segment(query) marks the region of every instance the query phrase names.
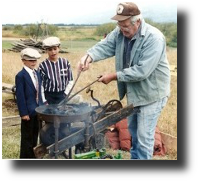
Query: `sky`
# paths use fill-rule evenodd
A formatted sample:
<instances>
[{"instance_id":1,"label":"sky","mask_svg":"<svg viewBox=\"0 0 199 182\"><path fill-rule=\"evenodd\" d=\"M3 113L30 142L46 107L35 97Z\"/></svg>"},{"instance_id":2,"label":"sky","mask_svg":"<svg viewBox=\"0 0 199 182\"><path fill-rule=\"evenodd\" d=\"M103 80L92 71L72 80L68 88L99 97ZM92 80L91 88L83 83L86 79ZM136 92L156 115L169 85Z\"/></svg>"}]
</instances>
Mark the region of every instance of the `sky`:
<instances>
[{"instance_id":1,"label":"sky","mask_svg":"<svg viewBox=\"0 0 199 182\"><path fill-rule=\"evenodd\" d=\"M111 17L115 15L117 4L123 1L117 0L17 0L4 0L1 6L1 14L2 24L10 24L8 23L19 24L32 23L43 22L51 24L58 23L63 23L68 24L73 23L77 24L94 23L98 24L103 23L111 22ZM157 18L164 15L166 12L166 16L174 16L177 22L177 5L175 1L167 1L149 0L151 1L143 0L135 0L134 2L139 6L140 10L148 15L154 14L159 15Z\"/></svg>"}]
</instances>

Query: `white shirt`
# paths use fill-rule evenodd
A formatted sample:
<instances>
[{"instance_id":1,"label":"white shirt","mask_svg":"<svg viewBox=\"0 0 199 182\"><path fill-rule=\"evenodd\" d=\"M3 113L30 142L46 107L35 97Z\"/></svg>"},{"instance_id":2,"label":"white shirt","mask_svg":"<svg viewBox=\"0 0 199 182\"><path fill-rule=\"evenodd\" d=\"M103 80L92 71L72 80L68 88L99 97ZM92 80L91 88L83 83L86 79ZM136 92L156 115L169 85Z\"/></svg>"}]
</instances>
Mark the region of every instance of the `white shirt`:
<instances>
[{"instance_id":1,"label":"white shirt","mask_svg":"<svg viewBox=\"0 0 199 182\"><path fill-rule=\"evenodd\" d=\"M32 69L31 69L28 67L24 65L24 69L27 71L30 76L33 83L35 87L36 90L36 80L34 76L33 71L36 71ZM41 91L42 101L45 102L46 102L44 91L44 89L42 85L41 87Z\"/></svg>"},{"instance_id":2,"label":"white shirt","mask_svg":"<svg viewBox=\"0 0 199 182\"><path fill-rule=\"evenodd\" d=\"M24 69L28 72L35 87L36 90L36 80L34 76L33 71L36 71L32 69L31 69L28 67L24 65Z\"/></svg>"},{"instance_id":3,"label":"white shirt","mask_svg":"<svg viewBox=\"0 0 199 182\"><path fill-rule=\"evenodd\" d=\"M70 91L73 85L73 81L69 81L69 82L66 88L64 93L65 93L67 96Z\"/></svg>"}]
</instances>

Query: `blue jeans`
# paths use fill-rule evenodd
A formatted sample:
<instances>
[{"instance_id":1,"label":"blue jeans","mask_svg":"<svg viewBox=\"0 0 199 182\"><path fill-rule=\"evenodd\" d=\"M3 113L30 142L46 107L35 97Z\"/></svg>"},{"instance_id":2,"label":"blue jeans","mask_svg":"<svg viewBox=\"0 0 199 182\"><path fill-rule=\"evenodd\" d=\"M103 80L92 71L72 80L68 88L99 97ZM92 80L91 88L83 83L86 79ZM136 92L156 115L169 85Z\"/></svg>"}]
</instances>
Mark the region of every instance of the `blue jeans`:
<instances>
[{"instance_id":1,"label":"blue jeans","mask_svg":"<svg viewBox=\"0 0 199 182\"><path fill-rule=\"evenodd\" d=\"M130 133L132 137L132 147L130 151L131 155L131 159L151 159L153 155L154 141L155 128L157 124L158 119L163 108L166 104L168 99L168 97L164 97L164 98L156 102L147 105L141 106L138 107L140 111L141 112L132 115L128 117L128 128Z\"/></svg>"}]
</instances>

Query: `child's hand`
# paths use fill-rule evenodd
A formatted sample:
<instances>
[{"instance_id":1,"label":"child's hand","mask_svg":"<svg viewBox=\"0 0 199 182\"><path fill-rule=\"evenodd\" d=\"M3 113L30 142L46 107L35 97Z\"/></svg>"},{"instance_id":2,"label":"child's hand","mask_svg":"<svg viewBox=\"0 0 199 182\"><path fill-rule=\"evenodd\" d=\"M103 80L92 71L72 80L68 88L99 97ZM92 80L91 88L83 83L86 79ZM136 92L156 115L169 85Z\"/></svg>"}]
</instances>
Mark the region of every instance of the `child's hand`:
<instances>
[{"instance_id":1,"label":"child's hand","mask_svg":"<svg viewBox=\"0 0 199 182\"><path fill-rule=\"evenodd\" d=\"M21 117L23 121L24 120L28 120L26 121L30 120L30 119L29 115L26 115Z\"/></svg>"}]
</instances>

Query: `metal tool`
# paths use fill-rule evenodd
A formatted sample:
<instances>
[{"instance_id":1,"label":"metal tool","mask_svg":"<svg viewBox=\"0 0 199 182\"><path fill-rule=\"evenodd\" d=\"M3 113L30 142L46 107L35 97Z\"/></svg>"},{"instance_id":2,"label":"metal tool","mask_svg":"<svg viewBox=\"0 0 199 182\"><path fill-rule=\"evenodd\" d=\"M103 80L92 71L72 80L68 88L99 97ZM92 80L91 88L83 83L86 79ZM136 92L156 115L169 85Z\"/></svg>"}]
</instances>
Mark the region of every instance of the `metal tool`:
<instances>
[{"instance_id":1,"label":"metal tool","mask_svg":"<svg viewBox=\"0 0 199 182\"><path fill-rule=\"evenodd\" d=\"M60 106L65 103L69 101L68 99L70 95L78 80L81 74L82 70L79 70L77 76L77 77L73 85L65 99L64 99L57 105ZM87 60L89 56L88 54L84 61L84 65L85 65Z\"/></svg>"},{"instance_id":2,"label":"metal tool","mask_svg":"<svg viewBox=\"0 0 199 182\"><path fill-rule=\"evenodd\" d=\"M94 81L83 88L78 91L70 97L66 99L65 98L65 103L72 99L74 97L81 92L95 83L101 78L101 76L99 77Z\"/></svg>"},{"instance_id":3,"label":"metal tool","mask_svg":"<svg viewBox=\"0 0 199 182\"><path fill-rule=\"evenodd\" d=\"M86 93L90 93L89 92L91 93L91 97L96 103L97 101L98 107L101 107L101 105L99 101L99 99L98 101L95 97L94 99L93 93L93 89L92 91L91 87L89 87L86 89Z\"/></svg>"}]
</instances>

